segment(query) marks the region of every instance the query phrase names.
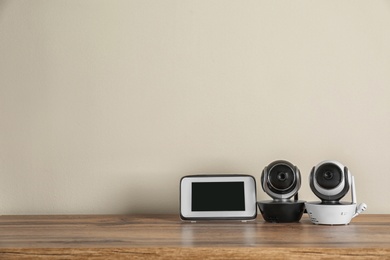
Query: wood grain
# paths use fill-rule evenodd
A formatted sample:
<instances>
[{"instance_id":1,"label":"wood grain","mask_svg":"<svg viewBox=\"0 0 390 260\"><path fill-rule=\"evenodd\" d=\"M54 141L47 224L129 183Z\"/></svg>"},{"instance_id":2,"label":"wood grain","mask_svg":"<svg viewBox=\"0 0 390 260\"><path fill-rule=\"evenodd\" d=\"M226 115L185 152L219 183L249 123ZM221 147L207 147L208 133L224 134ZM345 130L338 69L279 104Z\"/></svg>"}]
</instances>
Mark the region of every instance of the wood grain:
<instances>
[{"instance_id":1,"label":"wood grain","mask_svg":"<svg viewBox=\"0 0 390 260\"><path fill-rule=\"evenodd\" d=\"M350 225L336 226L313 225L306 216L298 223L266 223L260 217L256 220L247 222L233 221L218 222L208 221L194 223L183 222L175 215L109 215L35 216L0 216L0 258L13 259L34 259L41 257L56 259L104 259L111 258L128 259L157 258L161 259L184 258L188 259L203 257L221 259L283 259L299 259L319 258L323 259L346 258L357 258L366 259L379 257L390 259L390 215L366 215L360 216L352 221Z\"/></svg>"}]
</instances>

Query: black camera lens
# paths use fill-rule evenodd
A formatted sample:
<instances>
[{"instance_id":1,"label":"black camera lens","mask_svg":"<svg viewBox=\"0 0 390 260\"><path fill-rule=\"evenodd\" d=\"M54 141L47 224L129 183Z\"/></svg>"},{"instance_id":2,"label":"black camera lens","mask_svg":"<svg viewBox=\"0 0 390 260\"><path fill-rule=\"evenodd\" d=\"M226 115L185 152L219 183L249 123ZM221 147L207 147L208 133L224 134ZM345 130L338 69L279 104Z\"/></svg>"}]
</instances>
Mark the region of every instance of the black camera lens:
<instances>
[{"instance_id":1,"label":"black camera lens","mask_svg":"<svg viewBox=\"0 0 390 260\"><path fill-rule=\"evenodd\" d=\"M273 188L278 191L285 191L289 189L293 186L295 182L294 170L287 165L281 164L277 164L270 169L269 174L269 182L272 188Z\"/></svg>"},{"instance_id":2,"label":"black camera lens","mask_svg":"<svg viewBox=\"0 0 390 260\"><path fill-rule=\"evenodd\" d=\"M283 181L285 181L287 179L288 175L288 173L286 172L280 172L277 177L278 177L278 180Z\"/></svg>"},{"instance_id":3,"label":"black camera lens","mask_svg":"<svg viewBox=\"0 0 390 260\"><path fill-rule=\"evenodd\" d=\"M325 172L323 176L324 176L324 179L329 180L331 180L333 177L333 173L329 171L327 172Z\"/></svg>"},{"instance_id":4,"label":"black camera lens","mask_svg":"<svg viewBox=\"0 0 390 260\"><path fill-rule=\"evenodd\" d=\"M341 169L336 165L331 163L327 163L322 165L317 169L315 178L318 184L322 187L326 189L332 189L336 187L341 183L342 179L342 169Z\"/></svg>"}]
</instances>

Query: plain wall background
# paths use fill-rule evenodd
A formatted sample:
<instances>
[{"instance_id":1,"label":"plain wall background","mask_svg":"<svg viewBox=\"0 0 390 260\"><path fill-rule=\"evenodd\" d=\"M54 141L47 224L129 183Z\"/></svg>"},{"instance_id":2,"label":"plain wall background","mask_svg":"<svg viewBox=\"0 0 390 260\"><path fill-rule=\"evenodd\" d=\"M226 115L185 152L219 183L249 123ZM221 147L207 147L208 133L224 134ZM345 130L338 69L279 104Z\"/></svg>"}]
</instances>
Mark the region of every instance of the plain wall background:
<instances>
[{"instance_id":1,"label":"plain wall background","mask_svg":"<svg viewBox=\"0 0 390 260\"><path fill-rule=\"evenodd\" d=\"M255 176L257 181L263 168L275 159L285 159L297 165L302 173L301 200L318 200L309 188L308 175L313 166L325 159L335 159L348 166L356 179L358 200L368 203L368 213L390 213L390 170L390 1L278 1L194 0L84 1L68 0L2 1L0 5L0 214L123 213L179 213L179 180L183 175L198 173L246 173ZM258 187L258 199L267 199L267 195Z\"/></svg>"}]
</instances>

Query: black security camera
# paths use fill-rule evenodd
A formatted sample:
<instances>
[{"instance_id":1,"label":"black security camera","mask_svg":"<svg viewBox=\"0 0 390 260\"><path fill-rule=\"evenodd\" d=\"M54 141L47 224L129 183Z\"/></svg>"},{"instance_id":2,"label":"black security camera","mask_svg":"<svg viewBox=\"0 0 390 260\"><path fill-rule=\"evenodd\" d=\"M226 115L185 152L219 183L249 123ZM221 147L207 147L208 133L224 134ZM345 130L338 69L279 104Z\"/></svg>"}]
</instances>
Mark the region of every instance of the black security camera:
<instances>
[{"instance_id":1,"label":"black security camera","mask_svg":"<svg viewBox=\"0 0 390 260\"><path fill-rule=\"evenodd\" d=\"M262 188L273 200L259 201L258 206L264 219L269 222L298 222L302 216L304 209L304 201L298 201L298 191L301 185L301 175L299 169L290 162L283 160L277 160L265 167L261 175L261 184ZM294 199L290 198L294 197Z\"/></svg>"}]
</instances>

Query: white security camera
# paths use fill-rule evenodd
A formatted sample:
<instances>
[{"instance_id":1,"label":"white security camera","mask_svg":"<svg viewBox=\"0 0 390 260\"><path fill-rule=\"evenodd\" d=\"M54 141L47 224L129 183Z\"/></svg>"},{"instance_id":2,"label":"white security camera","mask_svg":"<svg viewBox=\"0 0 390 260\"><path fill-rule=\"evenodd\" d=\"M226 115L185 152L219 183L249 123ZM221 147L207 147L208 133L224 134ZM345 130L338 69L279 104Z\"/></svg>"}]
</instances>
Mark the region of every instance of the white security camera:
<instances>
[{"instance_id":1,"label":"white security camera","mask_svg":"<svg viewBox=\"0 0 390 260\"><path fill-rule=\"evenodd\" d=\"M351 182L351 174L347 167L336 161L323 161L313 168L310 174L309 179L310 187L313 192L317 197L321 199L323 204L337 204L341 198L343 198L348 192L350 188Z\"/></svg>"},{"instance_id":2,"label":"white security camera","mask_svg":"<svg viewBox=\"0 0 390 260\"><path fill-rule=\"evenodd\" d=\"M273 200L258 201L258 206L264 219L269 222L298 222L302 216L304 209L304 201L298 201L298 191L301 185L301 177L299 169L288 161L282 160L277 160L265 167L261 175L261 184L262 188ZM294 196L294 200L290 199Z\"/></svg>"},{"instance_id":3,"label":"white security camera","mask_svg":"<svg viewBox=\"0 0 390 260\"><path fill-rule=\"evenodd\" d=\"M317 224L334 225L349 224L352 218L355 217L361 213L367 208L366 204L362 203L358 205L356 202L356 196L354 179L347 167L340 163L340 162L327 160L319 163L312 170L309 177L310 188L317 197L321 199L321 202L306 202L305 204L307 212L309 215L312 223ZM351 189L352 202L339 202L347 193Z\"/></svg>"}]
</instances>

